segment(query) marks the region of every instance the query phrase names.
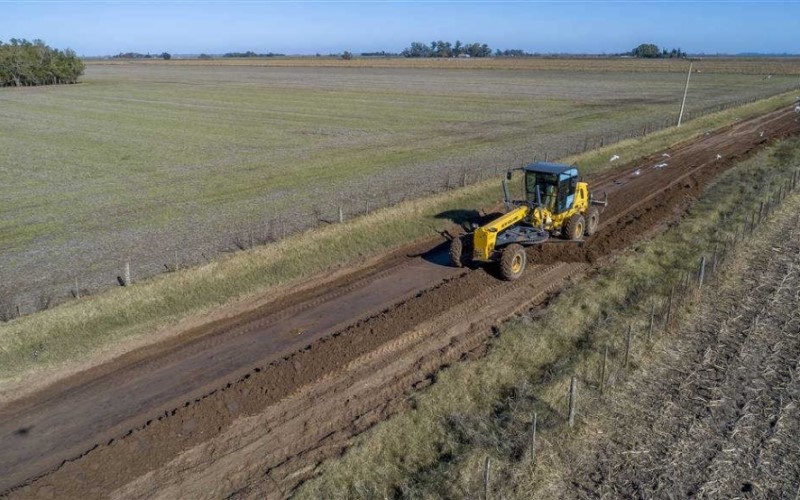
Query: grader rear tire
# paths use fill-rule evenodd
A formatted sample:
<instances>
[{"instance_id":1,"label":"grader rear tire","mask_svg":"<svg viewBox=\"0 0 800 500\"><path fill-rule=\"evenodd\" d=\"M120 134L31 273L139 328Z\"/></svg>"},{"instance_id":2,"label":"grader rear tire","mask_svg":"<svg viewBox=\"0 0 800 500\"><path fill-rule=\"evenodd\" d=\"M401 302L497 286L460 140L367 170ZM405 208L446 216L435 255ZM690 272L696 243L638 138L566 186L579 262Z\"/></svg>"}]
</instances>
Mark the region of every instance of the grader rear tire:
<instances>
[{"instance_id":1,"label":"grader rear tire","mask_svg":"<svg viewBox=\"0 0 800 500\"><path fill-rule=\"evenodd\" d=\"M464 245L461 236L457 236L452 238L450 243L449 252L450 260L453 266L460 268L464 266Z\"/></svg>"},{"instance_id":2,"label":"grader rear tire","mask_svg":"<svg viewBox=\"0 0 800 500\"><path fill-rule=\"evenodd\" d=\"M567 239L572 240L578 240L583 237L586 225L585 220L583 216L579 214L574 214L569 220L566 227L566 235Z\"/></svg>"},{"instance_id":3,"label":"grader rear tire","mask_svg":"<svg viewBox=\"0 0 800 500\"><path fill-rule=\"evenodd\" d=\"M596 233L599 226L599 219L600 215L599 211L596 207L592 207L587 211L586 222L586 227L585 232L586 236L590 236Z\"/></svg>"},{"instance_id":4,"label":"grader rear tire","mask_svg":"<svg viewBox=\"0 0 800 500\"><path fill-rule=\"evenodd\" d=\"M518 244L511 244L505 248L502 252L500 263L500 273L502 278L506 280L511 281L518 279L522 274L526 266L527 257L524 248Z\"/></svg>"}]
</instances>

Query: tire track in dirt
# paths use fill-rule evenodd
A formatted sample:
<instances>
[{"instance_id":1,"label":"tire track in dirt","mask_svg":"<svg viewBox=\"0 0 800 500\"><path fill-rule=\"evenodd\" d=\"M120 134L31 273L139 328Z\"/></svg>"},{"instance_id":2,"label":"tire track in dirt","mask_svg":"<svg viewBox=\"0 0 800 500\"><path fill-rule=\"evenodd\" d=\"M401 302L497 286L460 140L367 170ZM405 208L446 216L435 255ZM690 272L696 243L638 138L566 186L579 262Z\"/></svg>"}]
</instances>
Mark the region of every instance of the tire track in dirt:
<instances>
[{"instance_id":1,"label":"tire track in dirt","mask_svg":"<svg viewBox=\"0 0 800 500\"><path fill-rule=\"evenodd\" d=\"M492 313L516 287L536 285L537 274L529 273L515 285L504 284L481 269L453 276L391 307L323 337L276 360L246 369L199 396L185 399L150 417L146 424L99 442L91 451L14 490L14 496L41 497L54 492L68 496L102 496L142 476L142 491L148 490L147 477L174 459L179 463L194 447L225 435L208 453L208 462L198 468L228 464L228 471L246 470L232 475L226 491L232 492L253 479L243 464L250 462L232 448L228 454L213 451L227 447L220 443L244 442L253 428L230 436L228 430L261 414L272 414L276 423L302 421L305 429L329 429L327 434L312 433L288 447L271 442L285 457L272 460L269 487L261 484L256 476L254 484L266 491L288 491L307 474L301 471L346 446L349 438L404 405L406 393L422 379L408 385L416 375L387 370L387 390L377 391L356 412L308 414L313 405L303 407L294 415L269 413L295 395L325 385L327 377L346 373L350 362L373 351L379 362L370 376L378 380L392 357L378 349L434 318L462 320L490 311L486 321L493 322ZM648 167L657 155L624 168L604 187L619 196L608 206L606 228L583 243L569 246L554 244L530 250L531 262L540 265L568 262L585 263L620 250L665 223L675 222L716 175L732 165L737 156L747 155L762 142L798 131L791 112L781 111L762 118L773 126L764 140L741 128L759 126L742 123L702 139L703 149L691 142L671 148L672 162L669 169L650 169L643 175L631 178L626 172L637 166ZM490 327L478 323L452 338L449 351L437 343L440 333L425 335L419 343L417 378L428 370L432 376L441 364L470 351L492 333ZM214 333L194 332L198 338L212 341L212 349L231 340L217 324ZM478 290L494 291L484 296L484 303L475 305ZM453 312L464 302L474 306L455 317ZM633 209L625 205L630 199L647 199ZM237 326L236 318L223 321L225 328ZM725 153L724 159L716 162L717 151ZM662 188L680 176L682 181ZM259 314L245 315L250 321ZM128 488L125 495L136 494ZM352 283L351 291L360 287ZM143 357L142 367L149 365Z\"/></svg>"}]
</instances>

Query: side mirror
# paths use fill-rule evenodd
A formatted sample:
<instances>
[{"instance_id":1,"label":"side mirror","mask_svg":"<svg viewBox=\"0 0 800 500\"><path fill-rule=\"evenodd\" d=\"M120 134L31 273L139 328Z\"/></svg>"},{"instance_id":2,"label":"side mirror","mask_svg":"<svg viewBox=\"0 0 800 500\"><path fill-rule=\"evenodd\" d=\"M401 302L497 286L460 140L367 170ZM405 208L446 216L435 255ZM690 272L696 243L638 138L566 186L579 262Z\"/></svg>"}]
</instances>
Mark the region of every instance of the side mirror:
<instances>
[{"instance_id":1,"label":"side mirror","mask_svg":"<svg viewBox=\"0 0 800 500\"><path fill-rule=\"evenodd\" d=\"M506 178L507 180L511 180L512 178L512 171L510 170L508 170L506 174Z\"/></svg>"}]
</instances>

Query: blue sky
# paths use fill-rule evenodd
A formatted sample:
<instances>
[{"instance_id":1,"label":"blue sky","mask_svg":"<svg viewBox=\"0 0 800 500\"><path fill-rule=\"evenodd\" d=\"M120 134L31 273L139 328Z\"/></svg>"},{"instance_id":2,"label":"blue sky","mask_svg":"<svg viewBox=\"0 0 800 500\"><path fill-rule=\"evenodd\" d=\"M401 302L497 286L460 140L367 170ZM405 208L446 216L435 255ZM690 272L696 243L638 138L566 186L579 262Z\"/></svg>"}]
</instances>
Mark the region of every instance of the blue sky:
<instances>
[{"instance_id":1,"label":"blue sky","mask_svg":"<svg viewBox=\"0 0 800 500\"><path fill-rule=\"evenodd\" d=\"M679 47L692 53L800 52L800 2L578 2L562 1L540 2L268 2L260 1L198 2L0 1L0 41L12 38L40 38L56 48L72 48L81 55L105 55L128 51L159 53L218 53L249 50L301 54L387 50L400 51L412 41L453 40L486 42L493 48L520 48L528 51L585 53L622 52L646 41L668 48Z\"/></svg>"}]
</instances>

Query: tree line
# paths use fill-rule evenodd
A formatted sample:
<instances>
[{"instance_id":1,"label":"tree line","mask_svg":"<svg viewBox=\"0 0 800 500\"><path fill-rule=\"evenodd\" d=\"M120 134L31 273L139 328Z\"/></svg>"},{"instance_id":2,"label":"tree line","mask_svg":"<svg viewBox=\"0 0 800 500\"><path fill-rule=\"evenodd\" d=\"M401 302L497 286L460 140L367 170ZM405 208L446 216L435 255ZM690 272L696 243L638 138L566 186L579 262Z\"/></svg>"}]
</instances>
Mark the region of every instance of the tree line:
<instances>
[{"instance_id":1,"label":"tree line","mask_svg":"<svg viewBox=\"0 0 800 500\"><path fill-rule=\"evenodd\" d=\"M83 73L85 68L84 64L73 51L68 49L64 50L53 49L40 40L29 40L12 38L7 44L0 41L0 87L13 86L29 86L76 83L78 79Z\"/></svg>"},{"instance_id":2,"label":"tree line","mask_svg":"<svg viewBox=\"0 0 800 500\"><path fill-rule=\"evenodd\" d=\"M226 53L221 57L232 58L247 58L254 57L258 58L271 57L282 57L286 55L284 54L270 52L268 53L258 53L251 51L247 51L245 52L232 52Z\"/></svg>"},{"instance_id":3,"label":"tree line","mask_svg":"<svg viewBox=\"0 0 800 500\"><path fill-rule=\"evenodd\" d=\"M674 48L669 51L665 48L661 49L655 44L641 44L630 51L629 55L641 58L684 58L688 55L679 48Z\"/></svg>"},{"instance_id":4,"label":"tree line","mask_svg":"<svg viewBox=\"0 0 800 500\"><path fill-rule=\"evenodd\" d=\"M159 59L170 60L172 56L167 52L163 52L160 54L153 55L149 53L145 54L133 52L122 52L118 54L111 56L112 58L127 59Z\"/></svg>"},{"instance_id":5,"label":"tree line","mask_svg":"<svg viewBox=\"0 0 800 500\"><path fill-rule=\"evenodd\" d=\"M454 43L439 40L431 42L430 45L420 42L413 42L409 48L402 50L401 55L405 57L439 57L443 58L464 56L475 57L489 57L493 54L491 49L486 43L471 43L463 44L459 39Z\"/></svg>"}]
</instances>

